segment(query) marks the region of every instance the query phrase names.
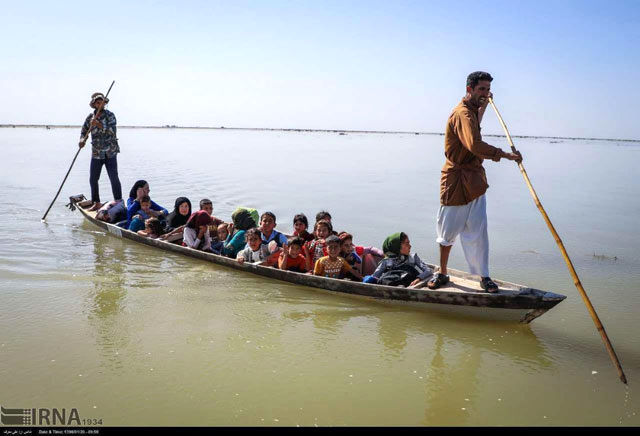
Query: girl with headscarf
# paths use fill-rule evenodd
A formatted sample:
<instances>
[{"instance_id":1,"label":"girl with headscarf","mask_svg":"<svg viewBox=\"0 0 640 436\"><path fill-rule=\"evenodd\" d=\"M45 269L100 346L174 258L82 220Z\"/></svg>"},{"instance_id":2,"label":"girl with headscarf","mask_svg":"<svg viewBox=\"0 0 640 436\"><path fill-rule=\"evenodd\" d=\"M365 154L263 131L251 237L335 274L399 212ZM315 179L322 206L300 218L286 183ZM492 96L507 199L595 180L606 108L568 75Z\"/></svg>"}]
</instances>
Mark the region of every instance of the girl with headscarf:
<instances>
[{"instance_id":1,"label":"girl with headscarf","mask_svg":"<svg viewBox=\"0 0 640 436\"><path fill-rule=\"evenodd\" d=\"M432 274L432 269L425 263L421 260L417 254L410 255L411 245L408 236L403 232L398 232L393 234L386 238L383 244L383 250L385 257L380 263L373 274L364 278L364 283L375 283L387 285L395 285L414 286L420 281L425 279Z\"/></svg>"},{"instance_id":2,"label":"girl with headscarf","mask_svg":"<svg viewBox=\"0 0 640 436\"><path fill-rule=\"evenodd\" d=\"M167 233L160 238L165 240L168 239L171 241L178 239L182 235L184 227L186 224L192 213L192 208L190 200L185 197L178 197L175 201L174 209L167 217L167 227L166 229Z\"/></svg>"},{"instance_id":3,"label":"girl with headscarf","mask_svg":"<svg viewBox=\"0 0 640 436\"><path fill-rule=\"evenodd\" d=\"M201 210L192 214L186 224L183 231L183 241L182 245L191 248L204 251L210 251L211 247L211 238L209 232L209 226L213 221L210 215L205 211Z\"/></svg>"},{"instance_id":4,"label":"girl with headscarf","mask_svg":"<svg viewBox=\"0 0 640 436\"><path fill-rule=\"evenodd\" d=\"M257 209L239 207L232 213L232 222L229 226L229 234L226 239L222 250L222 254L228 257L235 258L238 252L242 250L246 245L245 234L248 229L256 227L259 220Z\"/></svg>"}]
</instances>

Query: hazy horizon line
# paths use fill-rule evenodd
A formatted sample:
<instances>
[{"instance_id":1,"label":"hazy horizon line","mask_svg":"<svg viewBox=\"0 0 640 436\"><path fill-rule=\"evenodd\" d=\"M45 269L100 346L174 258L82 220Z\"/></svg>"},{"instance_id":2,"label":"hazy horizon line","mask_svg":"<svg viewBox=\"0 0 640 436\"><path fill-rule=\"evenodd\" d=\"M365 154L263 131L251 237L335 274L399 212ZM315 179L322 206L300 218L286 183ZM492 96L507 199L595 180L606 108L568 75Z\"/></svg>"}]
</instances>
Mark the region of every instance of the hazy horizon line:
<instances>
[{"instance_id":1,"label":"hazy horizon line","mask_svg":"<svg viewBox=\"0 0 640 436\"><path fill-rule=\"evenodd\" d=\"M335 129L286 128L250 127L231 127L221 126L217 127L209 126L181 126L173 125L151 126L120 125L118 129L191 129L214 130L239 130L272 131L309 132L344 133L387 134L439 135L437 136L444 136L444 132L399 131L361 130ZM542 135L510 135L514 138L552 139L573 140L592 140L616 142L640 142L640 139L605 138L587 137L552 136ZM0 124L0 128L81 128L83 125L51 124L11 124ZM482 134L486 137L501 137L506 138L505 134Z\"/></svg>"}]
</instances>

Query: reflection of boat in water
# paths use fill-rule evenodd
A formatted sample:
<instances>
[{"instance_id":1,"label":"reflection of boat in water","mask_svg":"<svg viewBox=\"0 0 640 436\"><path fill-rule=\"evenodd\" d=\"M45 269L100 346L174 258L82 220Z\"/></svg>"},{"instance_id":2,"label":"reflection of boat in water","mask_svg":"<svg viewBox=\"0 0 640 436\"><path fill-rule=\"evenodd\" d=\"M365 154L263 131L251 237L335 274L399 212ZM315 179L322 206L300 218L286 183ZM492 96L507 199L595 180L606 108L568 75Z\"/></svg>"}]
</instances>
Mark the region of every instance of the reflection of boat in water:
<instances>
[{"instance_id":1,"label":"reflection of boat in water","mask_svg":"<svg viewBox=\"0 0 640 436\"><path fill-rule=\"evenodd\" d=\"M381 307L377 305L355 305L345 301L325 304L321 307L308 308L310 300L300 301L305 309L288 311L284 316L296 322L308 321L313 323L314 328L323 331L332 337L348 333L348 327L354 319L365 318L369 319L368 330L377 330L380 342L389 353L400 353L407 345L410 338L420 336L427 342L434 341L434 348L425 345L425 349L436 351L440 349L437 345L445 343L454 348L459 347L471 349L475 352L486 353L504 357L523 366L533 369L548 368L553 364L546 348L529 326L497 321L487 323L478 319L467 319L462 322L457 318L430 313L416 312L410 321L406 316L395 316L394 311L400 315L403 311L401 307ZM425 322L415 322L421 319Z\"/></svg>"},{"instance_id":2,"label":"reflection of boat in water","mask_svg":"<svg viewBox=\"0 0 640 436\"><path fill-rule=\"evenodd\" d=\"M300 295L300 309L294 299L284 316L296 324L296 328L306 340L308 332L313 332L314 346L318 354L324 355L335 350L334 342L358 342L349 347L349 352L361 359L377 363L371 368L364 364L363 369L378 379L394 380L400 378L390 399L401 389L417 418L411 425L439 426L454 425L493 425L496 414L485 415L486 409L502 403L498 399L503 388L511 382L496 373L495 366L503 367L512 377L521 374L542 374L554 371L556 364L552 349L527 325L499 322L486 322L471 319L463 320L421 312L408 313L401 308L383 307L374 304L362 305L346 300L336 300L319 306L316 299L305 299ZM389 420L381 425L406 425L407 421L394 421L390 414ZM489 392L495 393L492 404L485 403ZM416 413L424 408L422 419ZM392 403L389 408L398 407L398 402Z\"/></svg>"},{"instance_id":3,"label":"reflection of boat in water","mask_svg":"<svg viewBox=\"0 0 640 436\"><path fill-rule=\"evenodd\" d=\"M500 318L515 319L528 323L540 316L566 298L565 296L494 279L501 291L492 294L486 293L479 288L478 281L468 273L449 269L451 280L448 285L435 291L424 289L425 281L412 288L367 284L345 280L334 279L282 270L247 263L241 264L234 259L181 246L174 243L144 237L135 233L96 219L96 212L90 212L83 208L91 202L81 201L72 196L71 203L77 207L88 221L104 229L113 235L169 251L175 252L221 265L280 280L349 295L370 298L380 301L409 304L421 307L450 309L461 309L471 315L489 316L493 319Z\"/></svg>"}]
</instances>

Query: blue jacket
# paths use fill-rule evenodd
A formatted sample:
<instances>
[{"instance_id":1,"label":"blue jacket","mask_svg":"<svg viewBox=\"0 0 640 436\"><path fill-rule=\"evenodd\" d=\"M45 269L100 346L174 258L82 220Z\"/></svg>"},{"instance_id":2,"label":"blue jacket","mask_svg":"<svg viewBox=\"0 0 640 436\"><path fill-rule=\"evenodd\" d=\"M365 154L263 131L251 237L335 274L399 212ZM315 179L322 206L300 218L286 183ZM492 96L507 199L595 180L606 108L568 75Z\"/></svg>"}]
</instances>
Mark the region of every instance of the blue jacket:
<instances>
[{"instance_id":1,"label":"blue jacket","mask_svg":"<svg viewBox=\"0 0 640 436\"><path fill-rule=\"evenodd\" d=\"M140 209L140 203L133 198L127 198L127 221L126 228L128 228L131 222L132 218ZM166 209L161 206L156 204L152 199L150 209L157 211L162 211L166 217L168 213L167 209Z\"/></svg>"}]
</instances>

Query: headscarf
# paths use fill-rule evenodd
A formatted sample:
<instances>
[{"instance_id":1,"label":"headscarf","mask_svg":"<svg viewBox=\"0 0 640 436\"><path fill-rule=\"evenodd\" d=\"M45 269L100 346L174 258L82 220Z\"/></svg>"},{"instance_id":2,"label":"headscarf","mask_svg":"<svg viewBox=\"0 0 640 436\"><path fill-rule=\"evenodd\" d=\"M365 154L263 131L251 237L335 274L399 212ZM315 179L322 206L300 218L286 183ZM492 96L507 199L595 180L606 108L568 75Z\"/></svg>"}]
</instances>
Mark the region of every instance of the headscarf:
<instances>
[{"instance_id":1,"label":"headscarf","mask_svg":"<svg viewBox=\"0 0 640 436\"><path fill-rule=\"evenodd\" d=\"M259 217L258 213L256 209L240 207L233 212L232 216L232 220L234 225L234 229L239 230L247 230L251 228L256 227L259 221Z\"/></svg>"},{"instance_id":2,"label":"headscarf","mask_svg":"<svg viewBox=\"0 0 640 436\"><path fill-rule=\"evenodd\" d=\"M202 210L195 212L191 215L186 224L187 227L197 230L202 226L206 226L210 225L213 221L212 217L205 211Z\"/></svg>"},{"instance_id":3,"label":"headscarf","mask_svg":"<svg viewBox=\"0 0 640 436\"><path fill-rule=\"evenodd\" d=\"M382 248L385 256L388 257L395 257L400 256L401 242L405 235L402 231L391 235L386 238L383 244Z\"/></svg>"},{"instance_id":4,"label":"headscarf","mask_svg":"<svg viewBox=\"0 0 640 436\"><path fill-rule=\"evenodd\" d=\"M139 180L137 181L136 181L131 189L129 194L129 198L137 199L137 189L143 187L148 183L144 180Z\"/></svg>"},{"instance_id":5,"label":"headscarf","mask_svg":"<svg viewBox=\"0 0 640 436\"><path fill-rule=\"evenodd\" d=\"M191 215L192 211L192 207L191 203L189 199L185 197L178 197L175 202L174 210L168 215L167 220L168 225L173 228L176 228L186 224ZM180 204L187 203L189 207L188 214L185 216L180 214L179 210Z\"/></svg>"}]
</instances>

